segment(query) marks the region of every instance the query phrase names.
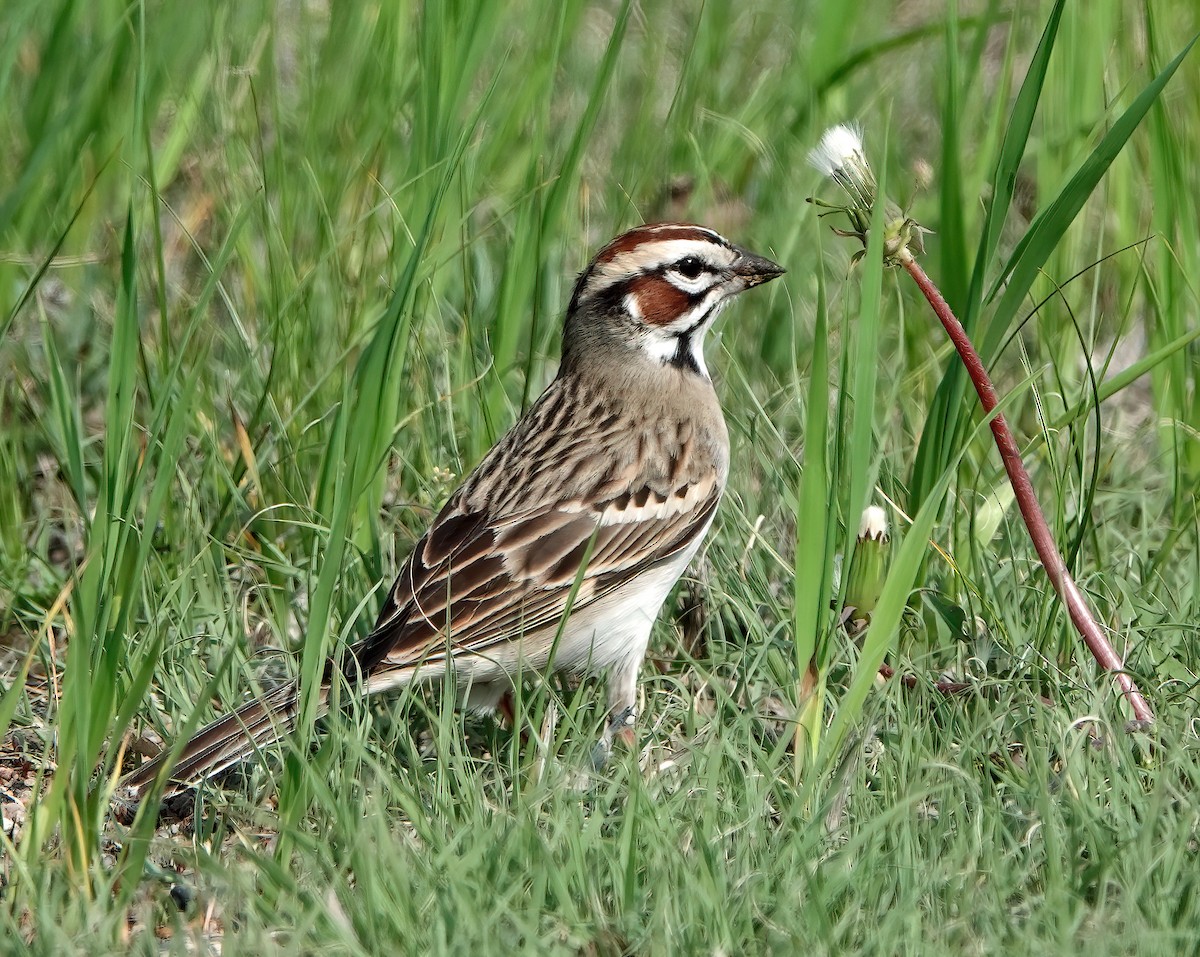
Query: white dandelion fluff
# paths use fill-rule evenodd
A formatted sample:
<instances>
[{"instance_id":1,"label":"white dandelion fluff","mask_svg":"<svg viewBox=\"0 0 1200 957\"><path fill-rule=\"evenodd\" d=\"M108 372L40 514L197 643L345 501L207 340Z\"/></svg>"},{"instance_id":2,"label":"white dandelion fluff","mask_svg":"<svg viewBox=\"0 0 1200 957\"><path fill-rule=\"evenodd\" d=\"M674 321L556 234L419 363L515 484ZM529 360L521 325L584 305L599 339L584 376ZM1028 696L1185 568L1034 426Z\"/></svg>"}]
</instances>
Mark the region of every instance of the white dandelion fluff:
<instances>
[{"instance_id":1,"label":"white dandelion fluff","mask_svg":"<svg viewBox=\"0 0 1200 957\"><path fill-rule=\"evenodd\" d=\"M831 177L851 163L866 165L861 129L856 125L840 124L825 131L817 147L808 152L808 162L825 176Z\"/></svg>"},{"instance_id":2,"label":"white dandelion fluff","mask_svg":"<svg viewBox=\"0 0 1200 957\"><path fill-rule=\"evenodd\" d=\"M889 525L886 512L881 507L873 505L865 509L862 514L858 536L859 540L881 540L886 541L889 537Z\"/></svg>"},{"instance_id":3,"label":"white dandelion fluff","mask_svg":"<svg viewBox=\"0 0 1200 957\"><path fill-rule=\"evenodd\" d=\"M853 207L867 216L875 198L876 181L867 160L863 145L863 134L861 128L852 124L839 124L825 131L817 147L808 154L808 162L843 188L851 198Z\"/></svg>"}]
</instances>

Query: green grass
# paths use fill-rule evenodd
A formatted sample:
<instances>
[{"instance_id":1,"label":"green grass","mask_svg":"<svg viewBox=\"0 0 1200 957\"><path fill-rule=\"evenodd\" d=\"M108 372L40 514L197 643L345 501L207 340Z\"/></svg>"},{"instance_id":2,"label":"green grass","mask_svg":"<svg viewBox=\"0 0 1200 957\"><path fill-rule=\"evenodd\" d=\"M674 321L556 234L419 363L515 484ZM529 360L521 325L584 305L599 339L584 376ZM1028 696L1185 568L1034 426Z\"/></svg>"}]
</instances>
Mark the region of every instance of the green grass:
<instances>
[{"instance_id":1,"label":"green grass","mask_svg":"<svg viewBox=\"0 0 1200 957\"><path fill-rule=\"evenodd\" d=\"M1198 54L1165 73L1200 27L1189 0L1067 2L1055 32L1052 2L948 4L763 0L751 3L371 4L173 4L8 0L0 42L0 491L0 810L21 828L0 841L4 952L156 952L219 939L225 953L533 952L561 953L1177 953L1192 946L1200 914L1200 754L1194 726L1200 665L1200 234ZM639 744L586 792L575 786L598 726L595 688L529 685L520 703L526 738L457 717L439 695L353 707L229 789L203 792L194 832L112 825L106 807L122 749L152 734L168 741L284 671L311 681L329 650L364 633L397 566L437 505L554 374L561 314L574 275L603 242L632 223L665 217L699 220L784 263L789 275L729 311L711 352L734 446L734 476L701 566L706 620L699 634L668 614L656 631ZM931 234L924 265L978 335L1063 552L1159 715L1153 739L1125 735L1126 707L1076 639L1034 560L993 447L938 325L902 273L848 264L854 248L830 234L804 197L830 194L803 159L828 124L861 119L875 169ZM918 524L894 514L891 577L862 647L833 626L834 554L850 549L862 504L888 497ZM873 661L883 653L918 686L872 684ZM941 671L969 677L978 693L950 699L932 689ZM182 914L167 893L176 869L197 898ZM819 663L818 699L796 700L810 660Z\"/></svg>"}]
</instances>

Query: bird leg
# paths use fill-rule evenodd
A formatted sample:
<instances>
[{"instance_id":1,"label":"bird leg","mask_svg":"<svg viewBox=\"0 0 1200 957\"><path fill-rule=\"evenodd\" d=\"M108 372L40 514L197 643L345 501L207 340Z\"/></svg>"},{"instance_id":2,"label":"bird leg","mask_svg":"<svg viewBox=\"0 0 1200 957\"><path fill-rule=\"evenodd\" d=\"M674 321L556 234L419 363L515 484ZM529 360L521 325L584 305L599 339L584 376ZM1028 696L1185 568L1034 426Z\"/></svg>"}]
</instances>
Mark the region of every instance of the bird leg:
<instances>
[{"instance_id":1,"label":"bird leg","mask_svg":"<svg viewBox=\"0 0 1200 957\"><path fill-rule=\"evenodd\" d=\"M637 718L637 677L644 653L644 644L637 654L615 664L609 672L608 681L608 706L609 718L600 739L592 750L592 765L598 770L606 765L610 757L614 739L619 739L627 746L632 746L635 742L634 726Z\"/></svg>"},{"instance_id":2,"label":"bird leg","mask_svg":"<svg viewBox=\"0 0 1200 957\"><path fill-rule=\"evenodd\" d=\"M634 730L637 714L635 706L627 706L619 711L612 713L606 729L606 733L610 739L617 738L627 746L632 746L636 740Z\"/></svg>"},{"instance_id":3,"label":"bird leg","mask_svg":"<svg viewBox=\"0 0 1200 957\"><path fill-rule=\"evenodd\" d=\"M612 711L601 737L591 752L591 762L594 769L599 770L606 766L611 756L614 739L619 739L627 746L631 746L635 743L634 725L636 721L637 713L635 706L630 705Z\"/></svg>"}]
</instances>

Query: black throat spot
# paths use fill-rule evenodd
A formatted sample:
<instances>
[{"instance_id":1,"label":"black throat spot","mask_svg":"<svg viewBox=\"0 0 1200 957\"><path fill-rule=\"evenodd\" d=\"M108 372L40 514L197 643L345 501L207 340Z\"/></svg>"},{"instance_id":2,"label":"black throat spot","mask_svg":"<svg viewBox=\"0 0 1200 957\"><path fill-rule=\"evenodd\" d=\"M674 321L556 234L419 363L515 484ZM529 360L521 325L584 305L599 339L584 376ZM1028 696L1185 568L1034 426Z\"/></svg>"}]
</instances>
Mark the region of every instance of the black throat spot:
<instances>
[{"instance_id":1,"label":"black throat spot","mask_svg":"<svg viewBox=\"0 0 1200 957\"><path fill-rule=\"evenodd\" d=\"M691 333L686 332L676 336L676 348L673 354L666 360L668 365L683 370L692 372L700 376L705 374L696 360Z\"/></svg>"},{"instance_id":2,"label":"black throat spot","mask_svg":"<svg viewBox=\"0 0 1200 957\"><path fill-rule=\"evenodd\" d=\"M666 362L673 367L693 372L704 377L705 372L697 362L693 345L693 337L696 332L707 325L720 302L710 306L703 314L684 330L676 335L676 350Z\"/></svg>"}]
</instances>

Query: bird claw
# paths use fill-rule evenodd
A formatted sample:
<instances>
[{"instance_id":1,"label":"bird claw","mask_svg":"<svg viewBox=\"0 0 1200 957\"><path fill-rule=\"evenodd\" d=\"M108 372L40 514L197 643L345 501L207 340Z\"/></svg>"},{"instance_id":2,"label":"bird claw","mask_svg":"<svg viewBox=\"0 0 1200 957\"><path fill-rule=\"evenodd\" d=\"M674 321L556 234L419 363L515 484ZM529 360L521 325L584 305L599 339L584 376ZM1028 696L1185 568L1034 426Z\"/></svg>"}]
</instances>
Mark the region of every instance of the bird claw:
<instances>
[{"instance_id":1,"label":"bird claw","mask_svg":"<svg viewBox=\"0 0 1200 957\"><path fill-rule=\"evenodd\" d=\"M612 744L611 738L602 736L592 749L589 759L592 771L601 771L606 767L611 756Z\"/></svg>"}]
</instances>

